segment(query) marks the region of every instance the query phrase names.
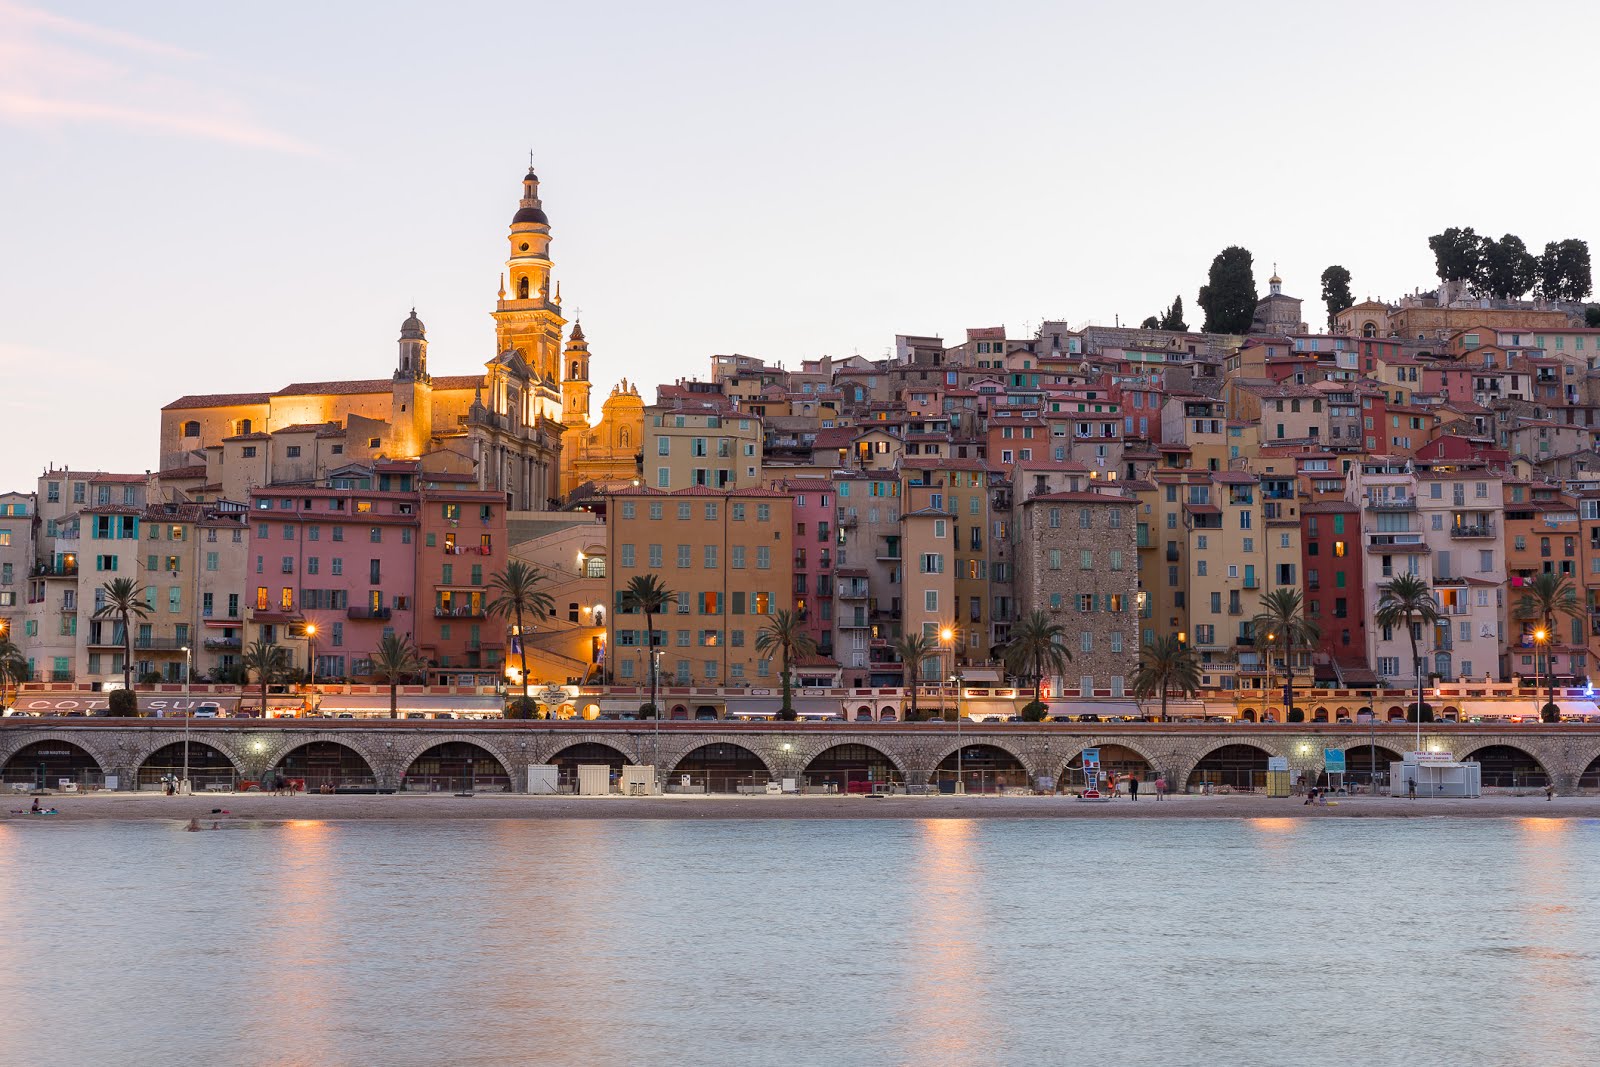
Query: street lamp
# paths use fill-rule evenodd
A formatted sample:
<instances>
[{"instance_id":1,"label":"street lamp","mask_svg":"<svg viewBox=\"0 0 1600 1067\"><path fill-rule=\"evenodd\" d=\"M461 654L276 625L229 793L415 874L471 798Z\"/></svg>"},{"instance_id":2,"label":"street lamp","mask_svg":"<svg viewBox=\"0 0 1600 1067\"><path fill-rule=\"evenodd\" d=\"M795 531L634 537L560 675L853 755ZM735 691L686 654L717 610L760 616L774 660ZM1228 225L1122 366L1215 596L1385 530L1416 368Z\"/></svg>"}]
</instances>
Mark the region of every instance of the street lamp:
<instances>
[{"instance_id":1,"label":"street lamp","mask_svg":"<svg viewBox=\"0 0 1600 1067\"><path fill-rule=\"evenodd\" d=\"M189 763L190 737L190 726L192 714L192 648L187 644L181 647L186 657L185 676L185 727L183 747L183 772L179 787L180 794L189 795L192 791L190 782Z\"/></svg>"},{"instance_id":2,"label":"street lamp","mask_svg":"<svg viewBox=\"0 0 1600 1067\"><path fill-rule=\"evenodd\" d=\"M657 694L656 698L657 702L652 708L652 715L654 722L653 761L657 793L663 792L661 787L664 779L659 762L659 748L661 712L659 690L659 664L663 649L653 647L653 634L651 634L650 665L652 684L652 692Z\"/></svg>"},{"instance_id":3,"label":"street lamp","mask_svg":"<svg viewBox=\"0 0 1600 1067\"><path fill-rule=\"evenodd\" d=\"M1275 647L1276 633L1269 631L1266 636L1267 645L1265 651L1267 682L1264 694L1264 713L1270 705L1273 688L1273 651Z\"/></svg>"}]
</instances>

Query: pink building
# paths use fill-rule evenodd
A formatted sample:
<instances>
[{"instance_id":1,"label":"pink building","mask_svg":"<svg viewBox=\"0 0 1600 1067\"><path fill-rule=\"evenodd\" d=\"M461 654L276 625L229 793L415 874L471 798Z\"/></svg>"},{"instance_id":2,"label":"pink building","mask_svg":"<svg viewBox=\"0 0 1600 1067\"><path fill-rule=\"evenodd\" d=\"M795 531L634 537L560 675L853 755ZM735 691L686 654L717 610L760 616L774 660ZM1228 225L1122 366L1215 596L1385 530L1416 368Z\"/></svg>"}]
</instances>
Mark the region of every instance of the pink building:
<instances>
[{"instance_id":1,"label":"pink building","mask_svg":"<svg viewBox=\"0 0 1600 1067\"><path fill-rule=\"evenodd\" d=\"M250 501L250 542L246 581L250 610L246 643L256 637L292 648L296 666L305 667L308 648L305 625L313 623L318 679L360 678L369 674L368 660L385 634L415 636L414 613L419 499L414 465L379 464L375 467L354 465L336 471L321 485L265 486L252 491Z\"/></svg>"},{"instance_id":2,"label":"pink building","mask_svg":"<svg viewBox=\"0 0 1600 1067\"><path fill-rule=\"evenodd\" d=\"M834 654L832 621L834 608L833 565L836 554L834 546L836 519L833 490L829 481L821 478L796 478L784 480L782 487L793 499L794 596L796 609L803 616L807 631L817 643L820 654L831 658Z\"/></svg>"}]
</instances>

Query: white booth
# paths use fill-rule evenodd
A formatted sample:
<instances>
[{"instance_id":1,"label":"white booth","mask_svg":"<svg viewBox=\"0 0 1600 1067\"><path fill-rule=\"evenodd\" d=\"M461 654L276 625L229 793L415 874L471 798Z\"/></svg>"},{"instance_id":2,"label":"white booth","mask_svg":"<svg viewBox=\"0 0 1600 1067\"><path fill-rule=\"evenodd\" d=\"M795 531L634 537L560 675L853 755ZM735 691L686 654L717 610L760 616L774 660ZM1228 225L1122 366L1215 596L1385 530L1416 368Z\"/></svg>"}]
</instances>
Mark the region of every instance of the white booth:
<instances>
[{"instance_id":1,"label":"white booth","mask_svg":"<svg viewBox=\"0 0 1600 1067\"><path fill-rule=\"evenodd\" d=\"M1481 765L1476 762L1456 762L1446 753L1408 753L1403 761L1390 763L1390 782L1391 796L1408 797L1411 791L1411 783L1415 782L1415 795L1420 798L1468 798L1481 796Z\"/></svg>"}]
</instances>

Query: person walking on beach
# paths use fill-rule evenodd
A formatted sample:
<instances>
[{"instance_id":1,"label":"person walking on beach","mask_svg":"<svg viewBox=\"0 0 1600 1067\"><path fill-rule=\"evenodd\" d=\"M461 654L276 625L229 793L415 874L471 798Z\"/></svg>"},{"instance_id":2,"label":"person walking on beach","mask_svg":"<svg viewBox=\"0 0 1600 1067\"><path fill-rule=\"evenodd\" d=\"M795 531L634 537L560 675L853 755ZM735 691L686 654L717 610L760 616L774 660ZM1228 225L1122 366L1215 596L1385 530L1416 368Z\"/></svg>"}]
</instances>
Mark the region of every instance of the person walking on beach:
<instances>
[{"instance_id":1,"label":"person walking on beach","mask_svg":"<svg viewBox=\"0 0 1600 1067\"><path fill-rule=\"evenodd\" d=\"M1407 784L1408 794L1408 798L1412 799L1416 799L1416 783L1414 777L1408 777Z\"/></svg>"},{"instance_id":2,"label":"person walking on beach","mask_svg":"<svg viewBox=\"0 0 1600 1067\"><path fill-rule=\"evenodd\" d=\"M1137 776L1130 776L1129 783L1129 792L1131 800L1136 801L1138 796L1140 782Z\"/></svg>"},{"instance_id":3,"label":"person walking on beach","mask_svg":"<svg viewBox=\"0 0 1600 1067\"><path fill-rule=\"evenodd\" d=\"M1154 785L1156 798L1158 802L1162 801L1167 790L1167 784L1164 777L1158 777L1155 781Z\"/></svg>"},{"instance_id":4,"label":"person walking on beach","mask_svg":"<svg viewBox=\"0 0 1600 1067\"><path fill-rule=\"evenodd\" d=\"M1553 798L1555 794L1555 790L1553 784L1547 784L1545 788L1547 802L1553 802Z\"/></svg>"}]
</instances>

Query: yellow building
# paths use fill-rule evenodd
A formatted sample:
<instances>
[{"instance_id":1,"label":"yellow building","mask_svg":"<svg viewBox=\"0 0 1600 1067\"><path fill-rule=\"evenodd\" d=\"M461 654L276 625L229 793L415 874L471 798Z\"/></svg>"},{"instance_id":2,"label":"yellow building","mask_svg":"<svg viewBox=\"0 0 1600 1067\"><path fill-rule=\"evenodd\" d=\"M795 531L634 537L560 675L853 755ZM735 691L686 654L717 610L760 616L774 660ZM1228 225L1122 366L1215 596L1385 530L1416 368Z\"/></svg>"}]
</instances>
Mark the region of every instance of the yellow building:
<instances>
[{"instance_id":1,"label":"yellow building","mask_svg":"<svg viewBox=\"0 0 1600 1067\"><path fill-rule=\"evenodd\" d=\"M757 637L777 610L792 610L794 589L792 547L793 498L789 494L760 488L721 492L700 486L667 493L645 487L628 487L608 497L607 552L611 637L608 654L612 680L623 686L649 683L648 639L642 614L628 611L622 594L632 578L654 574L677 597L674 606L654 620L662 684L674 685L740 686L777 684L781 668L770 653L756 650Z\"/></svg>"},{"instance_id":2,"label":"yellow building","mask_svg":"<svg viewBox=\"0 0 1600 1067\"><path fill-rule=\"evenodd\" d=\"M725 409L704 410L668 405L653 405L644 413L643 484L657 490L673 491L697 486L723 490L754 488L761 484L763 460L763 424L760 417Z\"/></svg>"},{"instance_id":3,"label":"yellow building","mask_svg":"<svg viewBox=\"0 0 1600 1067\"><path fill-rule=\"evenodd\" d=\"M509 253L495 310L497 353L479 373L434 377L429 368L426 329L414 310L401 326L395 370L385 378L297 383L270 392L187 395L163 407L161 415L160 450L162 471L203 463L208 449L223 448L224 461L237 460L248 473L214 480L225 486L264 484L253 477L257 469L265 470L265 435L296 426L345 432L346 440L329 443L332 466L359 460L413 459L443 446L462 453L476 463L478 488L510 493L514 509L542 509L562 491L558 467L564 433L564 399L582 405L586 422L588 387L587 354L570 382L563 383L561 294L551 289L550 226L538 194L538 176L530 169L523 180L523 194L508 231Z\"/></svg>"},{"instance_id":4,"label":"yellow building","mask_svg":"<svg viewBox=\"0 0 1600 1067\"><path fill-rule=\"evenodd\" d=\"M638 460L643 441L644 404L636 386L623 379L602 405L599 423L589 424L590 401L588 375L589 349L580 324L575 324L564 357L564 412L567 424L562 447L562 494L567 497L580 486L591 482L602 486L628 482L638 477Z\"/></svg>"}]
</instances>

